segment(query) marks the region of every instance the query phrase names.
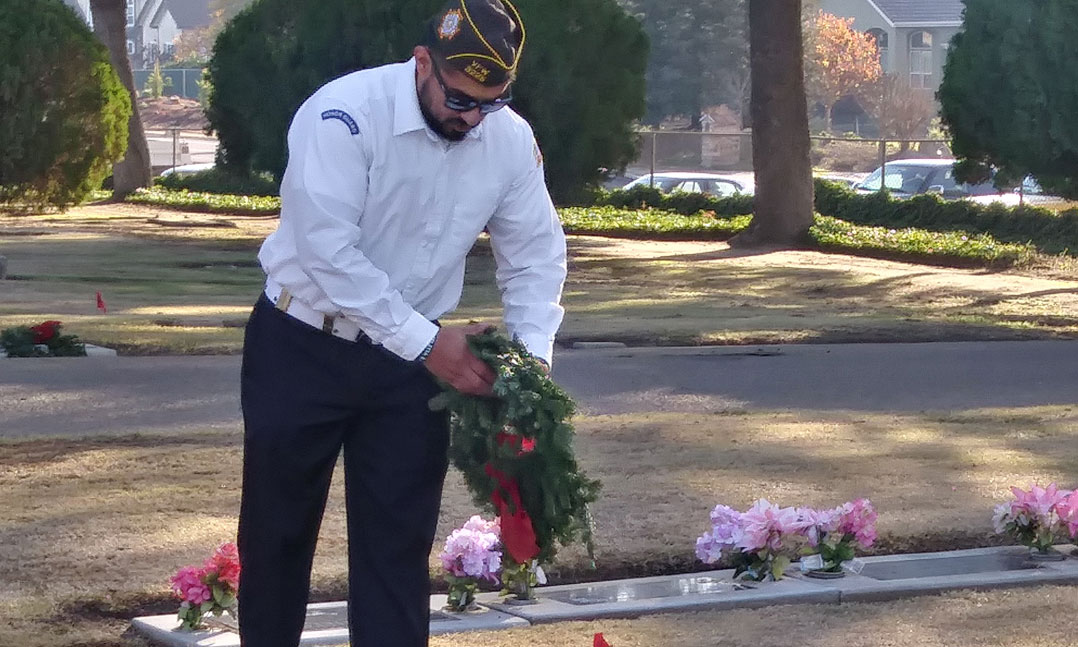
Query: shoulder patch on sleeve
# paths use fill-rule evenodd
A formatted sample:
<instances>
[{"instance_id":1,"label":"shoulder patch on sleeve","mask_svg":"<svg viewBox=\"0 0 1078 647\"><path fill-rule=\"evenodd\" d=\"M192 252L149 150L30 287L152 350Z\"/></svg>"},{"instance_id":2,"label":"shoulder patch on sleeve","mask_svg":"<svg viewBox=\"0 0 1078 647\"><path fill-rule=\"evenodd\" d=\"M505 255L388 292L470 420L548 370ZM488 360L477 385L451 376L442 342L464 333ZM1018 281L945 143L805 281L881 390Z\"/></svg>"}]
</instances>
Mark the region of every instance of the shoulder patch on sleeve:
<instances>
[{"instance_id":1,"label":"shoulder patch on sleeve","mask_svg":"<svg viewBox=\"0 0 1078 647\"><path fill-rule=\"evenodd\" d=\"M338 109L332 109L322 112L321 116L323 120L337 119L346 124L349 130L352 135L358 135L360 132L359 128L355 120L347 113Z\"/></svg>"}]
</instances>

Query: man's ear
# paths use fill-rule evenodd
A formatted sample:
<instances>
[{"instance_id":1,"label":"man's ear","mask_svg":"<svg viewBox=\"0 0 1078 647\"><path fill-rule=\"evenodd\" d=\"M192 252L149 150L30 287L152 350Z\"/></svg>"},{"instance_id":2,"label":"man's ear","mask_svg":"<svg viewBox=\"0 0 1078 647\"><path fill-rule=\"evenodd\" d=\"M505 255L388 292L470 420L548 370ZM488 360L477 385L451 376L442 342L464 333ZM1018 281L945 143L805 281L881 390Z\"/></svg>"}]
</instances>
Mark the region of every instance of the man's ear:
<instances>
[{"instance_id":1,"label":"man's ear","mask_svg":"<svg viewBox=\"0 0 1078 647\"><path fill-rule=\"evenodd\" d=\"M424 46L416 46L413 50L413 56L415 57L417 64L417 69L424 75L429 74L431 65L430 51Z\"/></svg>"}]
</instances>

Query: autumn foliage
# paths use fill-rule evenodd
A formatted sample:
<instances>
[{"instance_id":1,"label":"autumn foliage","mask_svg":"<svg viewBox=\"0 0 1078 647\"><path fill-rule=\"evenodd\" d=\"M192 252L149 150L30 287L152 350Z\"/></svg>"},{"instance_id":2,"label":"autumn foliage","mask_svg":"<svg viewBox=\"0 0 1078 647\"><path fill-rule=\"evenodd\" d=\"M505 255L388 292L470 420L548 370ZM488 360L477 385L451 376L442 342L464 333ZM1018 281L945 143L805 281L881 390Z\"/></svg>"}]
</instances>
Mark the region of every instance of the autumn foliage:
<instances>
[{"instance_id":1,"label":"autumn foliage","mask_svg":"<svg viewBox=\"0 0 1078 647\"><path fill-rule=\"evenodd\" d=\"M806 45L806 88L809 99L824 105L829 131L832 127L831 112L836 102L847 96L856 95L876 83L882 74L876 42L871 36L856 30L852 27L853 19L841 18L821 11L815 18Z\"/></svg>"}]
</instances>

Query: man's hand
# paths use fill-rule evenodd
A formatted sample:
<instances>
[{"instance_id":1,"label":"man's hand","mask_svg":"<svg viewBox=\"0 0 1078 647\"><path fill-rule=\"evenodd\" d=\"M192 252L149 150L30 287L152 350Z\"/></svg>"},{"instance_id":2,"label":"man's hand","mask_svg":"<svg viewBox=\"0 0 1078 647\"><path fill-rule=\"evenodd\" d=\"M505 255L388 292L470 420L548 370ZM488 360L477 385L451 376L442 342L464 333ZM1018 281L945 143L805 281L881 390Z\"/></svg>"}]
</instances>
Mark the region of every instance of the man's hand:
<instances>
[{"instance_id":1,"label":"man's hand","mask_svg":"<svg viewBox=\"0 0 1078 647\"><path fill-rule=\"evenodd\" d=\"M463 326L445 326L439 330L434 347L425 361L425 365L432 374L449 384L459 391L468 395L489 396L493 394L492 387L496 377L491 367L473 354L467 344L466 337L481 334L493 326L485 323L476 323Z\"/></svg>"}]
</instances>

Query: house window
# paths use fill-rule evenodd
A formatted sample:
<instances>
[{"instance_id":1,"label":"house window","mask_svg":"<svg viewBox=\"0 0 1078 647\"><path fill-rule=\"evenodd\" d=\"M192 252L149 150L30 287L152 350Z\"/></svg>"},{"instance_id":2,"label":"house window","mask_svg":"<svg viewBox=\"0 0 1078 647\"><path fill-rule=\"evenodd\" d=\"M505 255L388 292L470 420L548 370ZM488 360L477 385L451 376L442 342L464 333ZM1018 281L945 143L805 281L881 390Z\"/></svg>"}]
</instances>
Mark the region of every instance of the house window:
<instances>
[{"instance_id":1,"label":"house window","mask_svg":"<svg viewBox=\"0 0 1078 647\"><path fill-rule=\"evenodd\" d=\"M910 38L910 52L909 56L910 66L910 84L912 88L928 89L932 88L933 65L932 36L929 32L919 31L912 34Z\"/></svg>"},{"instance_id":2,"label":"house window","mask_svg":"<svg viewBox=\"0 0 1078 647\"><path fill-rule=\"evenodd\" d=\"M135 11L134 0L126 0L126 27L133 27L135 24Z\"/></svg>"},{"instance_id":3,"label":"house window","mask_svg":"<svg viewBox=\"0 0 1078 647\"><path fill-rule=\"evenodd\" d=\"M135 53L135 42L131 40L127 40L126 43L127 48L127 52L129 56L133 56Z\"/></svg>"},{"instance_id":4,"label":"house window","mask_svg":"<svg viewBox=\"0 0 1078 647\"><path fill-rule=\"evenodd\" d=\"M888 68L888 59L889 37L887 32L878 28L868 29L867 35L873 39L877 47L879 55L879 61L882 68L886 71Z\"/></svg>"}]
</instances>

